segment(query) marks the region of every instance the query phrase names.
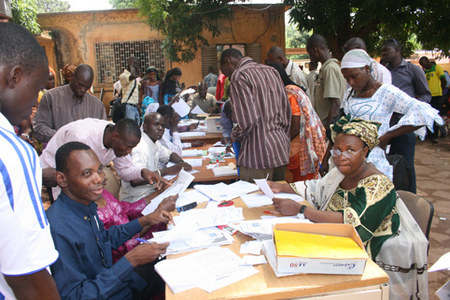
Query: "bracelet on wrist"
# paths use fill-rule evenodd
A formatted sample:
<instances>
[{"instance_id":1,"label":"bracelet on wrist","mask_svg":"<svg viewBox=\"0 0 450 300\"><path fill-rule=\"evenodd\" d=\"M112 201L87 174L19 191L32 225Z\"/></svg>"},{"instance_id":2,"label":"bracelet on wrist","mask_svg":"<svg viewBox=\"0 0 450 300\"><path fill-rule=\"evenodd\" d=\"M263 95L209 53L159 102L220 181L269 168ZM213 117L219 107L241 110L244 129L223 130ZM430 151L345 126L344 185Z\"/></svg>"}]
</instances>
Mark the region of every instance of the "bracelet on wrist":
<instances>
[{"instance_id":1,"label":"bracelet on wrist","mask_svg":"<svg viewBox=\"0 0 450 300\"><path fill-rule=\"evenodd\" d=\"M300 209L299 214L304 214L305 211L307 207L306 205L302 205Z\"/></svg>"}]
</instances>

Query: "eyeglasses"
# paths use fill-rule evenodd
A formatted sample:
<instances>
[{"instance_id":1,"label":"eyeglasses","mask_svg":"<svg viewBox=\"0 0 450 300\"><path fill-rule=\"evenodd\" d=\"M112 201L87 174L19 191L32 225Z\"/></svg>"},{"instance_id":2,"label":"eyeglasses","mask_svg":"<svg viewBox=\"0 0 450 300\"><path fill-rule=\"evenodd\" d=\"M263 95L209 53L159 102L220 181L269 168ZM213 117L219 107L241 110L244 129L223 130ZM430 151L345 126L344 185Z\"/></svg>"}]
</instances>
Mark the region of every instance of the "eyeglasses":
<instances>
[{"instance_id":1,"label":"eyeglasses","mask_svg":"<svg viewBox=\"0 0 450 300\"><path fill-rule=\"evenodd\" d=\"M353 158L355 154L356 154L365 148L367 147L364 147L362 148L355 152L355 151L348 149L350 150L343 151L337 150L333 148L332 148L330 152L333 157L340 157L342 154L345 158L349 159Z\"/></svg>"}]
</instances>

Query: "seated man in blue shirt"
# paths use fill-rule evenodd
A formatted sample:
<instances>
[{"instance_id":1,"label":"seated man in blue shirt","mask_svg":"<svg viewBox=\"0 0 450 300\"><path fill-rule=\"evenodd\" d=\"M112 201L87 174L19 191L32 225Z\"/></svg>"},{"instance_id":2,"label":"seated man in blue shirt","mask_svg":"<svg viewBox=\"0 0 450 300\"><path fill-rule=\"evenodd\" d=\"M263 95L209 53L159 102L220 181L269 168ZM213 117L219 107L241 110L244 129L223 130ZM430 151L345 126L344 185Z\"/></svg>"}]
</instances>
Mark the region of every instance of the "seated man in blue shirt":
<instances>
[{"instance_id":1,"label":"seated man in blue shirt","mask_svg":"<svg viewBox=\"0 0 450 300\"><path fill-rule=\"evenodd\" d=\"M94 151L88 146L79 142L69 142L60 147L56 153L56 180L62 191L58 199L47 211L48 219L51 225L51 232L56 248L60 254L59 258L51 268L57 287L62 299L148 299L164 299L164 283L154 270L153 263L161 254L165 253L168 243L162 244L142 244L130 251L113 265L112 260L112 249L118 247L145 227L162 222L172 222L172 217L168 212L160 208L148 215L119 226L112 226L109 230L105 230L102 223L97 214L97 206L95 202L101 197L105 176L102 165Z\"/></svg>"}]
</instances>

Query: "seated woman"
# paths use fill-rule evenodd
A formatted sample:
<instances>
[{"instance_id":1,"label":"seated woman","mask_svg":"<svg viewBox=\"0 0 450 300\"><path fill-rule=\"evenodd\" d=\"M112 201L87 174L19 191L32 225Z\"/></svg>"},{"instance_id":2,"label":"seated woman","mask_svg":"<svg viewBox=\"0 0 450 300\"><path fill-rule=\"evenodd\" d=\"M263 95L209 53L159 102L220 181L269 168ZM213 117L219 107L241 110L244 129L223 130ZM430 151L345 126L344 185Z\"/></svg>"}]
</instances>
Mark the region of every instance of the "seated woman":
<instances>
[{"instance_id":1,"label":"seated woman","mask_svg":"<svg viewBox=\"0 0 450 300\"><path fill-rule=\"evenodd\" d=\"M98 209L97 213L100 219L104 224L104 229L109 229L111 226L124 224L137 218L142 217L142 211L155 195L153 194L136 202L132 203L117 200L110 192L104 189L102 193L102 197L96 202ZM167 225L163 223L160 223L151 227L144 227L141 233L136 235L118 248L113 250L113 264L117 261L130 250L141 243L135 238L149 239L153 238L152 232L167 230ZM176 195L165 198L160 205L164 206L167 211L173 211L175 208L175 204L177 197Z\"/></svg>"},{"instance_id":2,"label":"seated woman","mask_svg":"<svg viewBox=\"0 0 450 300\"><path fill-rule=\"evenodd\" d=\"M292 112L290 133L291 143L289 161L287 168L292 175L292 180L285 179L289 182L301 181L311 179L316 179L318 174L321 162L325 154L326 150L325 129L320 119L312 106L310 100L304 90L290 79L282 65L278 63L271 63L267 65L274 67L278 72L284 84L290 104Z\"/></svg>"},{"instance_id":3,"label":"seated woman","mask_svg":"<svg viewBox=\"0 0 450 300\"><path fill-rule=\"evenodd\" d=\"M428 243L423 233L401 200L397 198L396 192L392 183L387 177L366 160L369 153L378 143L378 130L379 124L357 119L350 121L350 114L339 120L332 128L332 138L334 142L334 146L331 152L336 167L322 179L286 184L270 182L270 186L274 192L285 192L296 193L303 196L313 207L307 206L289 199L273 199L275 209L283 215L295 215L299 213L313 222L338 223L352 224L360 236L370 257L388 273L390 280L390 299L426 299L428 295L427 276L427 249Z\"/></svg>"}]
</instances>

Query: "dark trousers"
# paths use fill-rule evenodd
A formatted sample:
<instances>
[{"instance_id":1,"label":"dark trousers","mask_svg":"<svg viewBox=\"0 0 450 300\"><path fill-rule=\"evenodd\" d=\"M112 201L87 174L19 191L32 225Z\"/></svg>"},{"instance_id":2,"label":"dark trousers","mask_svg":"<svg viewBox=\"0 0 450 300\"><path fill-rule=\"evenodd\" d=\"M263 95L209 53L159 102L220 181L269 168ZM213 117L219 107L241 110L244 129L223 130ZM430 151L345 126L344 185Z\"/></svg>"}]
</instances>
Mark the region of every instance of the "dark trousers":
<instances>
[{"instance_id":1,"label":"dark trousers","mask_svg":"<svg viewBox=\"0 0 450 300\"><path fill-rule=\"evenodd\" d=\"M432 98L430 104L432 107L438 110L440 109L439 101L441 97L442 96L435 96L433 97ZM435 122L433 128L433 130L434 132L430 135L433 139L437 139L439 137L440 127L442 126L438 126Z\"/></svg>"},{"instance_id":2,"label":"dark trousers","mask_svg":"<svg viewBox=\"0 0 450 300\"><path fill-rule=\"evenodd\" d=\"M396 137L390 140L390 144L391 146L389 154L398 154L403 156L411 168L412 172L411 180L410 185L408 190L411 192L416 193L416 177L414 163L415 148L416 140L414 133L415 132L412 132Z\"/></svg>"},{"instance_id":3,"label":"dark trousers","mask_svg":"<svg viewBox=\"0 0 450 300\"><path fill-rule=\"evenodd\" d=\"M146 287L142 291L133 290L133 299L137 300L160 299L165 299L165 284L161 277L156 272L154 268L154 264L158 261L155 262L135 267L134 270L137 273L148 283Z\"/></svg>"}]
</instances>

